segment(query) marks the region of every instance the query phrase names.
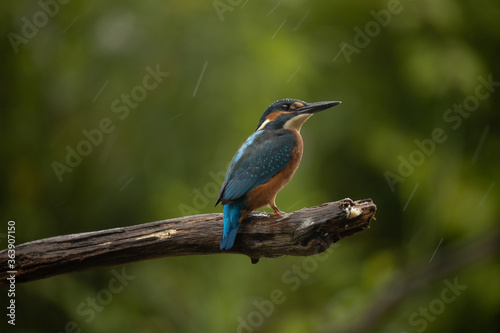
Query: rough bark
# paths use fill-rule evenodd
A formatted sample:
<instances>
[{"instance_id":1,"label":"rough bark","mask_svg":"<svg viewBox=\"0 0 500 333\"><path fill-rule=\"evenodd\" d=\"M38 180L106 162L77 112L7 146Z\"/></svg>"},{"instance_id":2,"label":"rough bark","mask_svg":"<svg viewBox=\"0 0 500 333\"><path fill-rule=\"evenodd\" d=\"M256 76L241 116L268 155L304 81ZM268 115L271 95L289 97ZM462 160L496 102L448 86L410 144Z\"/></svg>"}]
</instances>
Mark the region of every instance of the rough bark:
<instances>
[{"instance_id":1,"label":"rough bark","mask_svg":"<svg viewBox=\"0 0 500 333\"><path fill-rule=\"evenodd\" d=\"M7 278L15 271L16 283L26 282L66 273L118 265L161 257L234 253L248 255L254 264L262 257L277 257L286 255L301 256L313 255L325 251L331 244L369 228L370 222L376 211L376 205L369 199L354 201L346 199L277 216L255 212L249 215L242 223L233 248L228 251L219 251L219 244L222 232L222 214L207 214L183 217L131 226L48 238L17 245L15 250L16 262L14 269L7 267L7 250L0 251L0 262L3 268L0 274L0 287L7 287Z\"/></svg>"}]
</instances>

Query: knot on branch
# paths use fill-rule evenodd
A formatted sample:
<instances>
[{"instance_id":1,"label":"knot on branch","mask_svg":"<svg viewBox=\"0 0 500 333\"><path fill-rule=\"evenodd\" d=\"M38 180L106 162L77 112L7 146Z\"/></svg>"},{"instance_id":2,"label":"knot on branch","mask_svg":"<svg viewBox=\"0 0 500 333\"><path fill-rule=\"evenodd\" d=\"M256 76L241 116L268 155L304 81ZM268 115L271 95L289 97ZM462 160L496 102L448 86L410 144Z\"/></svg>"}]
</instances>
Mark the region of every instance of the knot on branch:
<instances>
[{"instance_id":1,"label":"knot on branch","mask_svg":"<svg viewBox=\"0 0 500 333\"><path fill-rule=\"evenodd\" d=\"M355 201L348 198L340 201L328 203L315 207L302 209L292 213L276 216L260 213L253 213L243 222L236 240L234 252L245 254L252 258L252 263L256 263L260 257L277 257L286 255L303 256L318 254L326 250L334 243L344 238L349 237L370 227L370 223L376 211L376 205L369 199Z\"/></svg>"}]
</instances>

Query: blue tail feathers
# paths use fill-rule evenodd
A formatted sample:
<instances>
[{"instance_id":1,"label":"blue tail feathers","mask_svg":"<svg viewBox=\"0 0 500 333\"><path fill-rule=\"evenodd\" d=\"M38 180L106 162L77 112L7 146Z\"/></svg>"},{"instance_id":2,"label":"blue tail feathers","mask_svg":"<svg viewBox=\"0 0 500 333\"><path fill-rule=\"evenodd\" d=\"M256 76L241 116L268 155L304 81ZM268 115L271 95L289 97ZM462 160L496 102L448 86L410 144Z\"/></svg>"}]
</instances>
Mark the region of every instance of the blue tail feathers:
<instances>
[{"instance_id":1,"label":"blue tail feathers","mask_svg":"<svg viewBox=\"0 0 500 333\"><path fill-rule=\"evenodd\" d=\"M235 201L223 206L223 235L220 244L220 250L228 250L233 246L237 233L241 216L241 211L244 205L242 201Z\"/></svg>"}]
</instances>

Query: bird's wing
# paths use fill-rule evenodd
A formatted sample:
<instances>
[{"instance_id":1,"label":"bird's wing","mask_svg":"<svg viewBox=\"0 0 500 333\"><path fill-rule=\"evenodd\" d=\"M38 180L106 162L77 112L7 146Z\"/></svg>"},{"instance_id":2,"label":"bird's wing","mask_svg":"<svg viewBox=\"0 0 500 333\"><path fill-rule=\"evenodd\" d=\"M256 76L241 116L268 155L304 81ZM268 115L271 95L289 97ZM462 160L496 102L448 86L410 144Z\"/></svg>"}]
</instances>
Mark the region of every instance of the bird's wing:
<instances>
[{"instance_id":1,"label":"bird's wing","mask_svg":"<svg viewBox=\"0 0 500 333\"><path fill-rule=\"evenodd\" d=\"M265 130L261 130L250 136L237 152L230 164L216 204L220 203L225 204L238 199L247 194L253 189L258 186L266 183L275 175L287 166L292 156L292 152L296 145L296 139L294 134L287 130L279 130L275 131Z\"/></svg>"}]
</instances>

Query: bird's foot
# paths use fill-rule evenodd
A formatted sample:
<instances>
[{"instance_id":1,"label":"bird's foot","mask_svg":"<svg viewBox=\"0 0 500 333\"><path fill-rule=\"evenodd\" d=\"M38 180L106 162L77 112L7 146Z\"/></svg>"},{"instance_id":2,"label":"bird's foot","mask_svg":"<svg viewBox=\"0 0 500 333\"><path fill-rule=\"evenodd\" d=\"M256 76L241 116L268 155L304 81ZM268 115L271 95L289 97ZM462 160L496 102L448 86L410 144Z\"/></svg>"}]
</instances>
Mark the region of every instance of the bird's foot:
<instances>
[{"instance_id":1,"label":"bird's foot","mask_svg":"<svg viewBox=\"0 0 500 333\"><path fill-rule=\"evenodd\" d=\"M280 210L279 209L276 205L272 205L271 207L274 211L275 212L270 215L271 216L275 216L284 214L285 213Z\"/></svg>"}]
</instances>

